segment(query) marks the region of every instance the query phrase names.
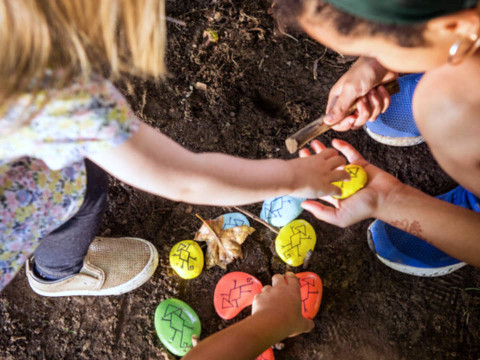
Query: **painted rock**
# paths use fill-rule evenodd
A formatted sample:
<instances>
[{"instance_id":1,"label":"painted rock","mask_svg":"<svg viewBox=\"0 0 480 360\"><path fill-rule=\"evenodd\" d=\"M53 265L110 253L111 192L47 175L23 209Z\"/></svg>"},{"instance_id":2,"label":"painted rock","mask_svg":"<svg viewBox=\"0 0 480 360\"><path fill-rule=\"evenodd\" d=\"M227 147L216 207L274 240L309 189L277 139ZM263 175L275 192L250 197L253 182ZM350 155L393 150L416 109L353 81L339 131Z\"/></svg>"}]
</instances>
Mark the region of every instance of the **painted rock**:
<instances>
[{"instance_id":1,"label":"painted rock","mask_svg":"<svg viewBox=\"0 0 480 360\"><path fill-rule=\"evenodd\" d=\"M275 359L273 350L271 349L273 348L269 348L263 353L254 360L273 360Z\"/></svg>"},{"instance_id":2,"label":"painted rock","mask_svg":"<svg viewBox=\"0 0 480 360\"><path fill-rule=\"evenodd\" d=\"M316 235L312 226L307 221L299 219L291 222L282 228L277 236L275 243L276 252L285 263L294 266L298 266L302 265L306 256L309 251L314 249L316 242Z\"/></svg>"},{"instance_id":3,"label":"painted rock","mask_svg":"<svg viewBox=\"0 0 480 360\"><path fill-rule=\"evenodd\" d=\"M245 308L251 305L256 294L260 293L263 287L260 281L251 275L243 272L232 272L223 276L219 281L216 286L214 294L214 306L217 313L220 317L226 320L234 318L237 315Z\"/></svg>"},{"instance_id":4,"label":"painted rock","mask_svg":"<svg viewBox=\"0 0 480 360\"><path fill-rule=\"evenodd\" d=\"M192 348L192 335L196 335L200 339L201 329L201 324L199 318L193 309L188 305L182 301L177 299L171 298L163 301L159 304L155 312L155 317L154 321L157 334L163 345L172 353L178 356L183 356Z\"/></svg>"},{"instance_id":5,"label":"painted rock","mask_svg":"<svg viewBox=\"0 0 480 360\"><path fill-rule=\"evenodd\" d=\"M342 196L334 196L335 198L340 199L344 199L354 194L365 186L368 180L367 175L365 171L361 166L353 164L345 165L345 169L350 175L350 181L341 181L333 182L332 184L341 188L342 192Z\"/></svg>"},{"instance_id":6,"label":"painted rock","mask_svg":"<svg viewBox=\"0 0 480 360\"><path fill-rule=\"evenodd\" d=\"M234 227L241 226L245 225L250 226L250 224L248 220L244 214L236 212L238 213L228 213L223 215L224 220L222 229L226 230L227 229Z\"/></svg>"},{"instance_id":7,"label":"painted rock","mask_svg":"<svg viewBox=\"0 0 480 360\"><path fill-rule=\"evenodd\" d=\"M298 217L303 210L300 204L307 199L303 198L297 198L289 196L282 196L279 197L268 199L264 201L260 215L260 218L268 223L273 226L281 227L287 224Z\"/></svg>"},{"instance_id":8,"label":"painted rock","mask_svg":"<svg viewBox=\"0 0 480 360\"><path fill-rule=\"evenodd\" d=\"M295 274L299 280L302 302L302 314L305 318L309 319L313 319L318 312L321 302L323 290L323 286L320 277L316 274L312 272L304 272Z\"/></svg>"},{"instance_id":9,"label":"painted rock","mask_svg":"<svg viewBox=\"0 0 480 360\"><path fill-rule=\"evenodd\" d=\"M170 264L180 277L187 279L193 279L201 274L204 264L204 259L203 252L198 243L191 240L183 240L174 245L170 252L169 256Z\"/></svg>"}]
</instances>

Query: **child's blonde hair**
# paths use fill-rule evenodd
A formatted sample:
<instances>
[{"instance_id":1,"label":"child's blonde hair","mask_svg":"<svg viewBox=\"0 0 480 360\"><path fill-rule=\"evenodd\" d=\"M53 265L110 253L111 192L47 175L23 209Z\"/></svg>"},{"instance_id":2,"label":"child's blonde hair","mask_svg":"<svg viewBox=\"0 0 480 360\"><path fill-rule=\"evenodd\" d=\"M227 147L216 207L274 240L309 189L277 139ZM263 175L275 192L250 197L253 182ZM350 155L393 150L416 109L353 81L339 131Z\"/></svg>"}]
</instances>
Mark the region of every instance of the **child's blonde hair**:
<instances>
[{"instance_id":1,"label":"child's blonde hair","mask_svg":"<svg viewBox=\"0 0 480 360\"><path fill-rule=\"evenodd\" d=\"M164 75L165 70L164 55L166 44L166 33L164 0L0 0L0 108L4 107L18 95L32 90L32 86L36 79L38 84L49 68L59 71L58 79L64 84L80 74L87 75L92 71L105 69L105 65L109 66L112 75L128 73L144 77Z\"/></svg>"}]
</instances>

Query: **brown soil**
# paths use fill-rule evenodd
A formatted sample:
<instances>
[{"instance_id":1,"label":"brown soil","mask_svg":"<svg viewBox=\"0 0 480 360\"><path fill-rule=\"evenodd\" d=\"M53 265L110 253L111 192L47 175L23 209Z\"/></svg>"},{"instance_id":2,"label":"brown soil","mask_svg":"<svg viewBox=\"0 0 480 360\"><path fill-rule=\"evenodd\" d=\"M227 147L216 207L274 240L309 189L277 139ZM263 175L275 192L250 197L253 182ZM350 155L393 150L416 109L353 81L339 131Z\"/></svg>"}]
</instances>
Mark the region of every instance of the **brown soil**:
<instances>
[{"instance_id":1,"label":"brown soil","mask_svg":"<svg viewBox=\"0 0 480 360\"><path fill-rule=\"evenodd\" d=\"M168 62L171 76L164 83L134 83L129 99L138 116L193 151L217 151L250 158L289 158L284 146L285 138L324 110L329 89L354 60L329 51L299 33L295 38L274 36L273 21L267 13L269 0L209 1L184 0L168 2L168 15L186 21L186 26L169 24L169 45ZM367 246L366 231L369 220L346 229L340 229L316 220L306 212L300 216L312 223L317 231L318 241L308 269L320 275L324 282L324 295L320 312L315 320L316 328L312 333L286 340L284 350L274 352L277 359L478 359L480 352L480 291L471 289L480 287L480 271L468 266L448 276L432 279L414 277L395 272L377 261ZM179 298L190 304L201 318L204 337L237 321L222 321L213 309L213 293L216 283L225 272L217 268L204 272L199 278L187 281L179 279L168 265L168 251L176 241L192 238L201 223L193 214L198 213L204 218L213 218L229 210L224 208L194 206L170 201L143 193L112 179L109 205L101 233L112 236L130 235L150 239L160 251L160 264L153 278L143 287L126 295L115 297L44 298L32 293L23 272L0 294L0 359L162 359L164 351L154 331L153 316L156 306L169 296ZM374 142L362 131L343 133L329 132L322 137L326 143L334 136L348 140L370 161L395 175L402 181L433 195L452 189L456 185L438 166L425 145L408 148L386 147ZM244 244L244 261L236 261L227 269L250 272L266 284L275 272L284 272L287 268L274 252L274 234L258 223L252 223L257 230ZM208 27L216 30L221 38L218 43L205 46L202 35ZM261 203L246 207L258 215ZM314 60L318 60L318 79L313 78ZM196 82L207 84L207 90L196 90Z\"/></svg>"}]
</instances>

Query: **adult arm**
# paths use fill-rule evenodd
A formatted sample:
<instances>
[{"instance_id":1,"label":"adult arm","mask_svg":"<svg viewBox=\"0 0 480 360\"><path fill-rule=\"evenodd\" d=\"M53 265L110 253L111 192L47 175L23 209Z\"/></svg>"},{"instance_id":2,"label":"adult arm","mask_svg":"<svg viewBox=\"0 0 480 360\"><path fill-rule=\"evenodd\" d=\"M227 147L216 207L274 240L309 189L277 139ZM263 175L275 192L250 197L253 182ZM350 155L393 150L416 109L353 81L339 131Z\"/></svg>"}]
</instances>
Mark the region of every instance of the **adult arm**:
<instances>
[{"instance_id":1,"label":"adult arm","mask_svg":"<svg viewBox=\"0 0 480 360\"><path fill-rule=\"evenodd\" d=\"M307 210L311 212L319 219L338 226L347 227L357 222L371 217L375 217L414 235L426 241L452 256L474 266L480 267L480 214L435 198L402 183L394 177L369 163L350 145L344 141L334 140L333 146L345 155L350 162L361 165L367 171L369 181L366 187L351 197L340 201L330 198L322 198L331 203L334 207L326 206L315 201L306 201L301 205ZM321 152L324 146L315 141L312 146L316 152ZM303 156L308 155L307 151L303 151Z\"/></svg>"}]
</instances>

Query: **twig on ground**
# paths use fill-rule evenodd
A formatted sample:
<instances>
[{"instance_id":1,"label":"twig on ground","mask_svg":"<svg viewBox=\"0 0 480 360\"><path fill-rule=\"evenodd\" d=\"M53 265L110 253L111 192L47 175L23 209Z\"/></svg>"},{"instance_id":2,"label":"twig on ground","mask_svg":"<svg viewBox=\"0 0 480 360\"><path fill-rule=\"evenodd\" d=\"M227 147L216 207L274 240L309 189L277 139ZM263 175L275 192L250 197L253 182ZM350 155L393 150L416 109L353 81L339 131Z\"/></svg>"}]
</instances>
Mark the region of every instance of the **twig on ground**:
<instances>
[{"instance_id":1,"label":"twig on ground","mask_svg":"<svg viewBox=\"0 0 480 360\"><path fill-rule=\"evenodd\" d=\"M184 21L173 18L174 17L165 16L165 20L168 22L174 23L174 24L185 27L187 25Z\"/></svg>"},{"instance_id":2,"label":"twig on ground","mask_svg":"<svg viewBox=\"0 0 480 360\"><path fill-rule=\"evenodd\" d=\"M311 250L309 250L306 255L303 263L303 268L305 271L308 267L310 261L313 254L313 251Z\"/></svg>"},{"instance_id":3,"label":"twig on ground","mask_svg":"<svg viewBox=\"0 0 480 360\"><path fill-rule=\"evenodd\" d=\"M278 234L278 230L266 222L247 210L244 209L236 206L233 207L233 208L238 211L249 217L254 220L262 224L275 233Z\"/></svg>"},{"instance_id":4,"label":"twig on ground","mask_svg":"<svg viewBox=\"0 0 480 360\"><path fill-rule=\"evenodd\" d=\"M291 35L285 32L284 35L292 39L297 42L298 42L300 41Z\"/></svg>"},{"instance_id":5,"label":"twig on ground","mask_svg":"<svg viewBox=\"0 0 480 360\"><path fill-rule=\"evenodd\" d=\"M322 55L314 61L313 68L313 79L316 80L317 80L318 74L317 69L318 71L318 65L319 61L323 59L326 54L327 50L327 48L326 47Z\"/></svg>"}]
</instances>

